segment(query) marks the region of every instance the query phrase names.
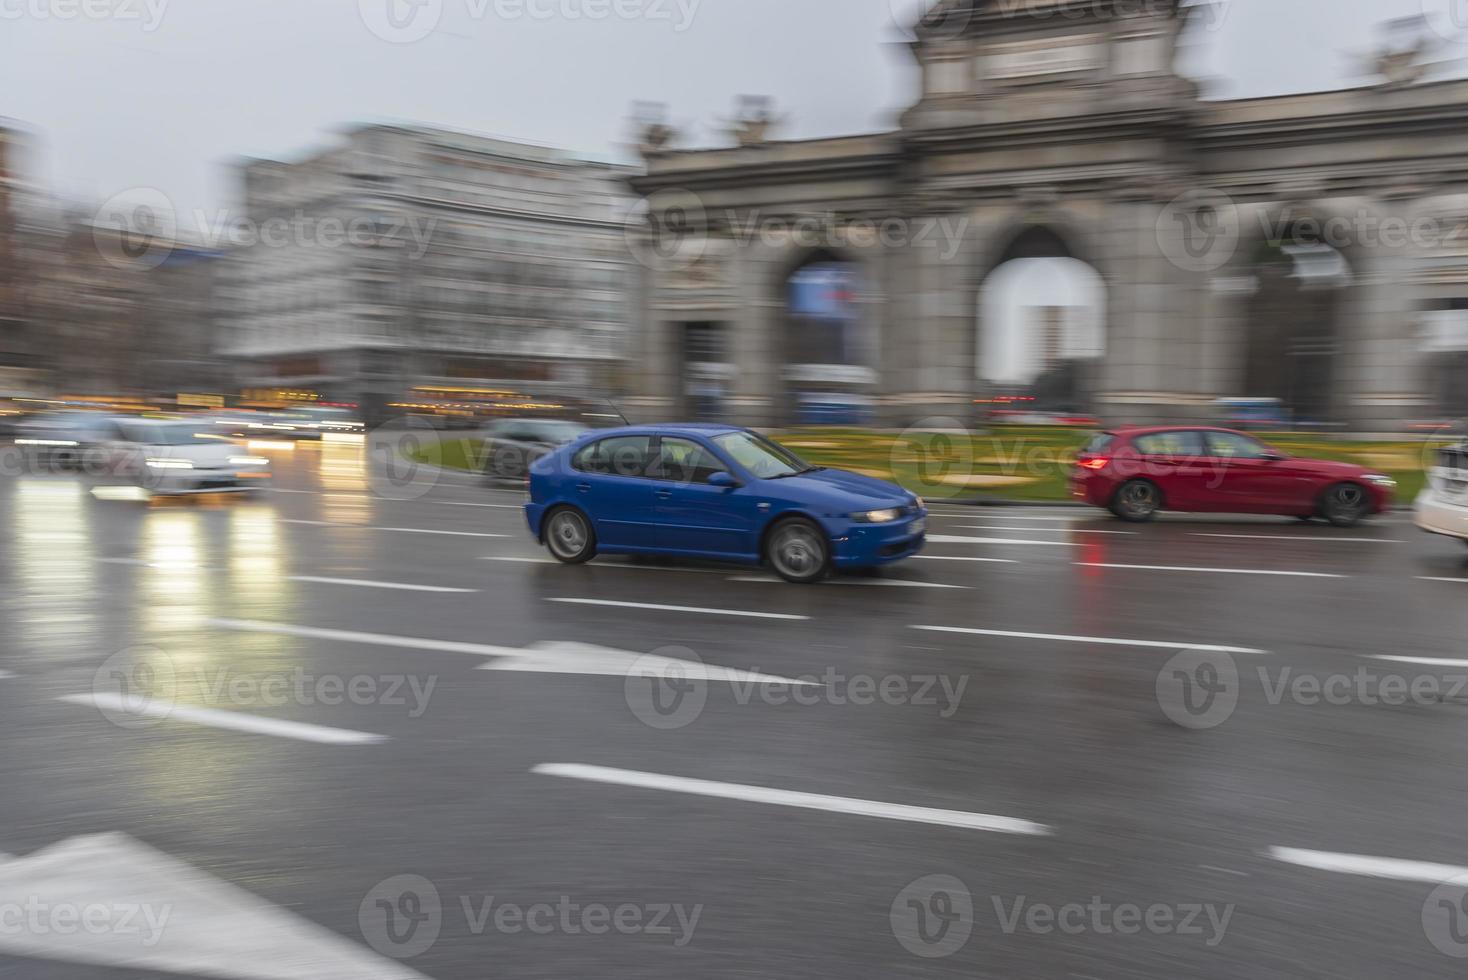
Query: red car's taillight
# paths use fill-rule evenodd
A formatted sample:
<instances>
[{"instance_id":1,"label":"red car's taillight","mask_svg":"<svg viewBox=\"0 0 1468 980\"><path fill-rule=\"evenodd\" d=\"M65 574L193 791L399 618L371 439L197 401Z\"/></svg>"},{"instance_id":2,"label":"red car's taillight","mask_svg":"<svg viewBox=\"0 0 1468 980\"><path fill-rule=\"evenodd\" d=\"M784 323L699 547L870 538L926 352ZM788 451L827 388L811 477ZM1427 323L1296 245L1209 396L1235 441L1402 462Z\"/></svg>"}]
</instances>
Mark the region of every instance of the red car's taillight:
<instances>
[{"instance_id":1,"label":"red car's taillight","mask_svg":"<svg viewBox=\"0 0 1468 980\"><path fill-rule=\"evenodd\" d=\"M1085 457L1078 459L1078 465L1086 469L1099 472L1107 467L1111 462L1109 458L1105 457Z\"/></svg>"}]
</instances>

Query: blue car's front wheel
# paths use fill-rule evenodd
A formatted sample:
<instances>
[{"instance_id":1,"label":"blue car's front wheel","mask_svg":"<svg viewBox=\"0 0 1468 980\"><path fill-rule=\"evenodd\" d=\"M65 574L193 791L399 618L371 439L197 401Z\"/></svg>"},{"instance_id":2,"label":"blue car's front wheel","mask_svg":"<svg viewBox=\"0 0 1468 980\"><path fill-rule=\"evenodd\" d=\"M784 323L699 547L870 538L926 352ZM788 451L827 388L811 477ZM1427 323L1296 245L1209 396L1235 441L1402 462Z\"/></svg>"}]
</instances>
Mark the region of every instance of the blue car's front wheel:
<instances>
[{"instance_id":1,"label":"blue car's front wheel","mask_svg":"<svg viewBox=\"0 0 1468 980\"><path fill-rule=\"evenodd\" d=\"M830 564L830 545L824 532L812 522L801 518L792 518L783 521L774 528L767 539L766 559L777 574L787 581L799 584L810 584L818 581L826 575Z\"/></svg>"},{"instance_id":2,"label":"blue car's front wheel","mask_svg":"<svg viewBox=\"0 0 1468 980\"><path fill-rule=\"evenodd\" d=\"M546 518L544 538L549 551L559 561L569 564L584 563L594 557L596 552L596 539L588 518L578 510L570 507L561 507L552 511Z\"/></svg>"}]
</instances>

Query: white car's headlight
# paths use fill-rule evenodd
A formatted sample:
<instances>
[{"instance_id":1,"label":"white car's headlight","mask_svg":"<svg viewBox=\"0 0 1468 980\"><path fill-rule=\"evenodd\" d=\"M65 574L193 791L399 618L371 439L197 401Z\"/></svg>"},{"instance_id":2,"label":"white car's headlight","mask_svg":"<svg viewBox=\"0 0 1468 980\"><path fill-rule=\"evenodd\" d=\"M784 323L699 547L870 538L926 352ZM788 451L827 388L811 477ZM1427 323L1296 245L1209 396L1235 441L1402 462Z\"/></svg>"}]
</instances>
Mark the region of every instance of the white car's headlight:
<instances>
[{"instance_id":1,"label":"white car's headlight","mask_svg":"<svg viewBox=\"0 0 1468 980\"><path fill-rule=\"evenodd\" d=\"M1390 489L1398 486L1397 481L1389 476L1382 474L1370 474L1364 477L1365 480L1377 486Z\"/></svg>"},{"instance_id":2,"label":"white car's headlight","mask_svg":"<svg viewBox=\"0 0 1468 980\"><path fill-rule=\"evenodd\" d=\"M159 458L149 458L145 461L150 468L159 469L174 469L181 470L194 468L194 464L190 461L173 459Z\"/></svg>"},{"instance_id":3,"label":"white car's headlight","mask_svg":"<svg viewBox=\"0 0 1468 980\"><path fill-rule=\"evenodd\" d=\"M854 514L850 518L857 523L865 523L876 524L893 522L901 518L901 509L893 508Z\"/></svg>"},{"instance_id":4,"label":"white car's headlight","mask_svg":"<svg viewBox=\"0 0 1468 980\"><path fill-rule=\"evenodd\" d=\"M229 463L234 466L262 466L269 465L270 460L264 457L254 456L233 456L229 458Z\"/></svg>"},{"instance_id":5,"label":"white car's headlight","mask_svg":"<svg viewBox=\"0 0 1468 980\"><path fill-rule=\"evenodd\" d=\"M46 447L78 447L78 442L70 440L37 439L28 438L15 439L15 445Z\"/></svg>"}]
</instances>

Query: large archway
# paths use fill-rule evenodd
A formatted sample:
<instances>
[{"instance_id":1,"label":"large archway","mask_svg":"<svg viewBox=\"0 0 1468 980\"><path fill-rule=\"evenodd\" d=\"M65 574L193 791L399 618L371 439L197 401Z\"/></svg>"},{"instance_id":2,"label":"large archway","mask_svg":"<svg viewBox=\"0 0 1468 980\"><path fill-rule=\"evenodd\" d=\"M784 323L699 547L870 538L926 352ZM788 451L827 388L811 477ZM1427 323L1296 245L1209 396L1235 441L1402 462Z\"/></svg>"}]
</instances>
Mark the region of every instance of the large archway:
<instances>
[{"instance_id":1,"label":"large archway","mask_svg":"<svg viewBox=\"0 0 1468 980\"><path fill-rule=\"evenodd\" d=\"M875 341L870 322L869 285L862 263L825 248L805 253L787 267L778 282L782 312L779 349L785 396L782 416L789 424L869 424L875 418Z\"/></svg>"},{"instance_id":2,"label":"large archway","mask_svg":"<svg viewBox=\"0 0 1468 980\"><path fill-rule=\"evenodd\" d=\"M1046 226L1029 226L1014 234L979 286L976 373L978 401L994 417L1005 418L1007 413L1042 417L1093 413L1101 363L1106 351L1107 288L1099 271L1076 255L1064 237Z\"/></svg>"},{"instance_id":3,"label":"large archway","mask_svg":"<svg viewBox=\"0 0 1468 980\"><path fill-rule=\"evenodd\" d=\"M1251 291L1245 306L1245 346L1241 389L1237 394L1239 421L1274 421L1295 425L1323 425L1338 421L1343 411L1339 388L1339 363L1343 348L1342 313L1355 276L1344 254L1316 237L1305 235L1295 225L1278 238L1257 243L1248 258Z\"/></svg>"}]
</instances>

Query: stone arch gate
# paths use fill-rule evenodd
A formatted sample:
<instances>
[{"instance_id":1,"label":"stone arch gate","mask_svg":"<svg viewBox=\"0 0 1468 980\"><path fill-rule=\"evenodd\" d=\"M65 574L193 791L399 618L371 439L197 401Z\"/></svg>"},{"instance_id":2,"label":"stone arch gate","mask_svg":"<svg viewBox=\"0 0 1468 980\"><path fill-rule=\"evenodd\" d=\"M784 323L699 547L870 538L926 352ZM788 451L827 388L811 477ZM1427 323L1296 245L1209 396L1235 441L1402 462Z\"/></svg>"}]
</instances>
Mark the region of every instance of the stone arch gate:
<instances>
[{"instance_id":1,"label":"stone arch gate","mask_svg":"<svg viewBox=\"0 0 1468 980\"><path fill-rule=\"evenodd\" d=\"M1174 69L1178 39L1188 30L1208 30L1174 0L1027 1L943 0L941 14L917 26L910 48L921 70L922 88L894 131L833 139L772 142L767 120L746 120L733 147L685 151L662 139L645 147L646 172L633 180L651 219L629 226L629 237L645 260L630 356L638 387L628 407L642 418L686 414L688 324L717 324L728 387L726 418L761 427L789 421L780 278L815 250L841 256L862 269L862 318L873 351L871 390L888 425L934 416L972 418L980 387L979 294L988 275L1026 229L1044 229L1101 274L1106 286L1106 341L1095 400L1109 423L1210 418L1218 399L1245 396L1256 247L1286 234L1321 240L1345 257L1352 276L1334 326L1331 420L1359 431L1388 431L1437 413L1430 380L1441 357L1468 351L1468 81L1433 81L1385 60L1381 82L1361 89L1212 103ZM676 201L680 221L665 221L668 201Z\"/></svg>"}]
</instances>

